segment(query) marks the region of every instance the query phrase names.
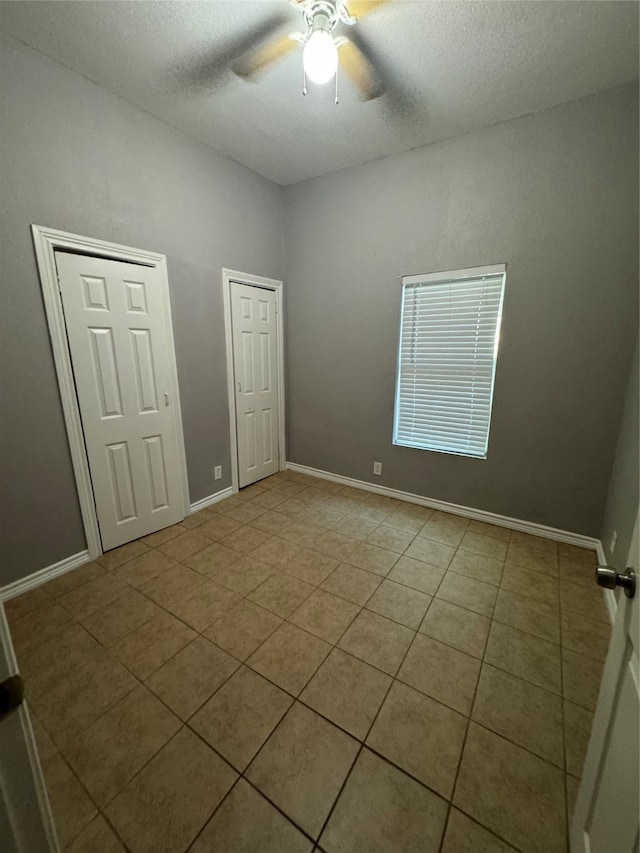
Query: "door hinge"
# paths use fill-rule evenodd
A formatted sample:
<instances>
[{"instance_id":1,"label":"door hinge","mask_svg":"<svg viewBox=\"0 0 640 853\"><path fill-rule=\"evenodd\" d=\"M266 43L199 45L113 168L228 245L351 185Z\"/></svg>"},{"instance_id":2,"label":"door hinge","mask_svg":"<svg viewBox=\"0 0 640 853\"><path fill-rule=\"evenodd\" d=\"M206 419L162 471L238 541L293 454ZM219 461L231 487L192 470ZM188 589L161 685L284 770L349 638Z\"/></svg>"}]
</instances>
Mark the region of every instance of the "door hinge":
<instances>
[{"instance_id":1,"label":"door hinge","mask_svg":"<svg viewBox=\"0 0 640 853\"><path fill-rule=\"evenodd\" d=\"M0 684L0 720L2 719L22 704L24 697L24 684L21 675L17 674L8 678Z\"/></svg>"}]
</instances>

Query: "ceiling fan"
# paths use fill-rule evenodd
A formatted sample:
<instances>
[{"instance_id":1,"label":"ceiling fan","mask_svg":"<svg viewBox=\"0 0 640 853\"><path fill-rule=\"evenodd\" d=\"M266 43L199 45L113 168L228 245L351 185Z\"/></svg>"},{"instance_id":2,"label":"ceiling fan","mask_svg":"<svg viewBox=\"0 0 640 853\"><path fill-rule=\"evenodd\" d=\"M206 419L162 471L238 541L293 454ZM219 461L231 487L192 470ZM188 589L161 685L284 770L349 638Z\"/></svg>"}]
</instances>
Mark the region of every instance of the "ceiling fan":
<instances>
[{"instance_id":1,"label":"ceiling fan","mask_svg":"<svg viewBox=\"0 0 640 853\"><path fill-rule=\"evenodd\" d=\"M256 31L256 39L243 40L242 47L230 66L234 73L243 79L253 79L270 66L302 46L303 74L303 93L306 94L306 78L317 84L324 84L336 77L336 103L337 99L337 71L340 66L359 89L363 101L380 97L385 91L385 75L374 50L356 26L358 22L391 0L290 0L291 4L302 14L303 31L289 33L266 43L266 39L280 29L283 20L278 18Z\"/></svg>"}]
</instances>

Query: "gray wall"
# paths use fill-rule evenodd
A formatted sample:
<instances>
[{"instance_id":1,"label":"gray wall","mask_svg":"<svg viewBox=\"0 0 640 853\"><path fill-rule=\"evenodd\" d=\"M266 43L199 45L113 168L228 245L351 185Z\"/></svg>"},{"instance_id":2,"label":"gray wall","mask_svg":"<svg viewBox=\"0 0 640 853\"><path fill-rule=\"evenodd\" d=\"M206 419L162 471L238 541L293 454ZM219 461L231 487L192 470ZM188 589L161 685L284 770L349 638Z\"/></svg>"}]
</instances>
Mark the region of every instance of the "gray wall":
<instances>
[{"instance_id":1,"label":"gray wall","mask_svg":"<svg viewBox=\"0 0 640 853\"><path fill-rule=\"evenodd\" d=\"M291 461L408 491L593 536L599 536L637 326L638 306L638 118L636 86L628 86L431 146L292 186L286 189L288 397L288 457ZM509 264L488 459L483 461L393 446L391 442L400 299L399 270L406 274L477 266L501 262ZM383 462L383 477L372 476L373 460Z\"/></svg>"},{"instance_id":2,"label":"gray wall","mask_svg":"<svg viewBox=\"0 0 640 853\"><path fill-rule=\"evenodd\" d=\"M286 235L289 457L293 461L427 495L597 536L600 532L637 326L637 102L633 86L283 190L70 71L4 36L1 50L3 147L0 152L1 376L0 585L62 560L85 547L29 226L35 223L165 253L168 260L191 496L193 501L229 484L229 448L220 272L222 265L281 279ZM486 462L392 447L391 435L399 304L398 270L408 273L503 262L509 267L489 458ZM225 478L214 485L211 467L223 464ZM384 462L383 478L371 476L373 459Z\"/></svg>"},{"instance_id":3,"label":"gray wall","mask_svg":"<svg viewBox=\"0 0 640 853\"><path fill-rule=\"evenodd\" d=\"M625 569L640 498L639 489L640 448L639 416L640 417L638 345L636 347L628 382L623 417L609 487L602 528L601 539L608 563L621 570ZM609 547L614 530L617 534L615 550Z\"/></svg>"},{"instance_id":4,"label":"gray wall","mask_svg":"<svg viewBox=\"0 0 640 853\"><path fill-rule=\"evenodd\" d=\"M1 371L2 424L0 468L0 586L83 550L85 544L30 231L31 222L167 254L191 498L193 502L230 484L229 438L220 267L225 266L281 279L283 274L283 201L281 188L186 136L72 72L8 38L3 38L1 56L3 145L0 154ZM223 464L225 479L213 484L213 465Z\"/></svg>"}]
</instances>

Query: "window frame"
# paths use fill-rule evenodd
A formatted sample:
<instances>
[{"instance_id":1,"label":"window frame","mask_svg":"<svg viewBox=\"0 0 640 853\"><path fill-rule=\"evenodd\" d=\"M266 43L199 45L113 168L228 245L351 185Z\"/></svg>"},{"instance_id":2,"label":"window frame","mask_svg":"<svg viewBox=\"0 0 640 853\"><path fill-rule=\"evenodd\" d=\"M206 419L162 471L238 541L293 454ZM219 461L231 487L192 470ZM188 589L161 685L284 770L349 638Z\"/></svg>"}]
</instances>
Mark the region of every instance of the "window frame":
<instances>
[{"instance_id":1,"label":"window frame","mask_svg":"<svg viewBox=\"0 0 640 853\"><path fill-rule=\"evenodd\" d=\"M394 402L392 444L395 446L480 460L487 460L492 417L495 383L506 282L507 263L500 263L478 267L450 270L414 275L401 276L401 300ZM502 275L501 291L494 335L494 354L491 373L491 386L489 398L486 439L483 454L471 453L453 449L446 449L406 443L398 440L398 429L400 410L400 382L403 333L409 331L403 328L404 312L405 286L451 282L481 278L489 275L493 276Z\"/></svg>"}]
</instances>

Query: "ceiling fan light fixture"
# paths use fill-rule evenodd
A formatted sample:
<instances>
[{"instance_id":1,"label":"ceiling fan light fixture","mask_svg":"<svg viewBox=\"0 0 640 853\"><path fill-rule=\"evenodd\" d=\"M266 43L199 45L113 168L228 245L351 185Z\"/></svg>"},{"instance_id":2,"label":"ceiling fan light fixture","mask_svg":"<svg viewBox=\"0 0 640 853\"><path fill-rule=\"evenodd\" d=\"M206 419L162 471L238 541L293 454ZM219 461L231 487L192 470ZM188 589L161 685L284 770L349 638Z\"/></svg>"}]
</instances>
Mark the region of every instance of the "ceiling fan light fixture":
<instances>
[{"instance_id":1,"label":"ceiling fan light fixture","mask_svg":"<svg viewBox=\"0 0 640 853\"><path fill-rule=\"evenodd\" d=\"M303 52L303 64L306 75L313 83L322 84L329 82L336 73L338 65L338 51L330 30L323 26L315 27L313 31L306 42Z\"/></svg>"}]
</instances>

